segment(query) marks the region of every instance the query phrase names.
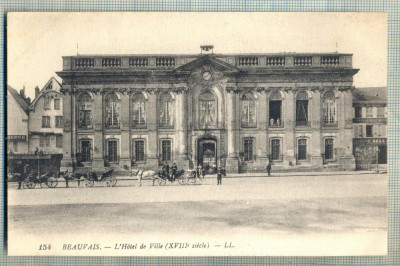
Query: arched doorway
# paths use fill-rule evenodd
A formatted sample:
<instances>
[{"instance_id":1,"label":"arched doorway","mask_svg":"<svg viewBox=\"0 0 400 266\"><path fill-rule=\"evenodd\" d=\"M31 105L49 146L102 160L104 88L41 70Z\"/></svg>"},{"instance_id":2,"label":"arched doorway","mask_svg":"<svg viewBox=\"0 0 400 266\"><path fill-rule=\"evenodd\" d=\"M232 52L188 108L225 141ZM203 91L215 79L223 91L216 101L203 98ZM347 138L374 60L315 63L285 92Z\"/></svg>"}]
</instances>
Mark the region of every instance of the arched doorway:
<instances>
[{"instance_id":1,"label":"arched doorway","mask_svg":"<svg viewBox=\"0 0 400 266\"><path fill-rule=\"evenodd\" d=\"M202 165L204 170L207 174L212 174L216 172L217 166L217 139L213 137L202 137L204 138L199 138L197 141L197 163L198 165Z\"/></svg>"}]
</instances>

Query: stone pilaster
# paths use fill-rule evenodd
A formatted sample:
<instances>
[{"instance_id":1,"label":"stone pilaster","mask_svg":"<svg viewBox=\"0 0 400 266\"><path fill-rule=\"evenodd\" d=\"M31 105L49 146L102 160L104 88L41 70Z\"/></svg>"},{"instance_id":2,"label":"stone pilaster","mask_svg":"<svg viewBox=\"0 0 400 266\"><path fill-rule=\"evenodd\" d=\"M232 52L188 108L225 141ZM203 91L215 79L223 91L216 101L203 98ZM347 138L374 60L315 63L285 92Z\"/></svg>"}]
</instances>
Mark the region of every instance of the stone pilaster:
<instances>
[{"instance_id":1,"label":"stone pilaster","mask_svg":"<svg viewBox=\"0 0 400 266\"><path fill-rule=\"evenodd\" d=\"M121 144L120 159L119 164L122 169L129 170L131 166L130 149L131 151L130 130L129 132L130 126L130 111L131 113L130 99L129 94L127 94L126 90L121 92L121 112L120 110L121 117L120 125L121 129Z\"/></svg>"},{"instance_id":2,"label":"stone pilaster","mask_svg":"<svg viewBox=\"0 0 400 266\"><path fill-rule=\"evenodd\" d=\"M100 170L104 169L104 143L103 126L104 128L103 119L103 97L101 92L97 91L94 95L93 108L92 114L94 130L93 156L92 165L92 169Z\"/></svg>"},{"instance_id":3,"label":"stone pilaster","mask_svg":"<svg viewBox=\"0 0 400 266\"><path fill-rule=\"evenodd\" d=\"M146 167L149 169L158 169L158 152L157 148L159 144L158 142L157 127L157 95L153 90L148 96L148 101L146 102L147 112L147 120L148 136L147 151L148 153L146 159Z\"/></svg>"},{"instance_id":4,"label":"stone pilaster","mask_svg":"<svg viewBox=\"0 0 400 266\"><path fill-rule=\"evenodd\" d=\"M226 97L226 116L227 128L228 144L228 148L226 164L226 169L227 173L237 173L239 168L238 161L238 156L236 148L236 138L235 140L236 132L236 110L235 91L228 91Z\"/></svg>"},{"instance_id":5,"label":"stone pilaster","mask_svg":"<svg viewBox=\"0 0 400 266\"><path fill-rule=\"evenodd\" d=\"M73 170L72 155L72 119L72 106L71 102L72 100L72 96L67 90L63 96L63 118L64 122L63 143L63 157L61 161L61 166L60 171L67 171L65 170L71 171Z\"/></svg>"},{"instance_id":6,"label":"stone pilaster","mask_svg":"<svg viewBox=\"0 0 400 266\"><path fill-rule=\"evenodd\" d=\"M290 163L295 164L296 160L295 155L295 133L294 135L296 125L295 116L295 112L296 106L295 108L294 92L292 89L287 91L283 111L284 115L285 131L285 138L283 141L283 148L282 152L285 165L289 165Z\"/></svg>"},{"instance_id":7,"label":"stone pilaster","mask_svg":"<svg viewBox=\"0 0 400 266\"><path fill-rule=\"evenodd\" d=\"M322 105L321 98L321 94L319 90L315 90L313 93L313 96L310 103L311 105L311 115L310 113L312 131L311 138L308 145L309 145L311 149L310 151L312 168L316 169L321 169L323 166L323 159L321 155L322 151L321 150L321 111Z\"/></svg>"},{"instance_id":8,"label":"stone pilaster","mask_svg":"<svg viewBox=\"0 0 400 266\"><path fill-rule=\"evenodd\" d=\"M177 125L176 123L177 128L178 142L179 145L178 150L177 166L184 169L188 168L189 164L187 149L187 118L188 116L186 99L187 95L185 91L181 91L177 95L177 99L176 103L177 107L177 113L176 111L177 117L176 116Z\"/></svg>"},{"instance_id":9,"label":"stone pilaster","mask_svg":"<svg viewBox=\"0 0 400 266\"><path fill-rule=\"evenodd\" d=\"M256 144L257 150L257 156L256 161L259 168L265 168L268 162L267 141L267 134L266 129L268 122L268 103L269 105L267 93L263 89L259 94L257 105L257 116L258 114L257 120L258 136Z\"/></svg>"}]
</instances>

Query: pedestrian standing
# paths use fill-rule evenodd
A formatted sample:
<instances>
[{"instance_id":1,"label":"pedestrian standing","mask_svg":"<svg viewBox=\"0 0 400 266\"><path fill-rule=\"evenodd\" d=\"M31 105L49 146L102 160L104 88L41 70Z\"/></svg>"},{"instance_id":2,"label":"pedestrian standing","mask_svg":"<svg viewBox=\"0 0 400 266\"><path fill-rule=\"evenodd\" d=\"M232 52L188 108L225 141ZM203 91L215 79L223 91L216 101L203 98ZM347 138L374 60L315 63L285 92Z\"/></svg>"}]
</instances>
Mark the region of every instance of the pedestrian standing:
<instances>
[{"instance_id":1,"label":"pedestrian standing","mask_svg":"<svg viewBox=\"0 0 400 266\"><path fill-rule=\"evenodd\" d=\"M217 177L217 185L222 185L222 168L220 167L218 168Z\"/></svg>"},{"instance_id":2,"label":"pedestrian standing","mask_svg":"<svg viewBox=\"0 0 400 266\"><path fill-rule=\"evenodd\" d=\"M267 170L268 176L270 176L271 170L271 162L269 161L266 168Z\"/></svg>"},{"instance_id":3,"label":"pedestrian standing","mask_svg":"<svg viewBox=\"0 0 400 266\"><path fill-rule=\"evenodd\" d=\"M168 179L169 180L171 180L169 174L170 167L167 161L165 167L165 172Z\"/></svg>"},{"instance_id":4,"label":"pedestrian standing","mask_svg":"<svg viewBox=\"0 0 400 266\"><path fill-rule=\"evenodd\" d=\"M174 162L171 168L172 172L172 181L174 182L176 177L177 169L177 167L175 163Z\"/></svg>"}]
</instances>

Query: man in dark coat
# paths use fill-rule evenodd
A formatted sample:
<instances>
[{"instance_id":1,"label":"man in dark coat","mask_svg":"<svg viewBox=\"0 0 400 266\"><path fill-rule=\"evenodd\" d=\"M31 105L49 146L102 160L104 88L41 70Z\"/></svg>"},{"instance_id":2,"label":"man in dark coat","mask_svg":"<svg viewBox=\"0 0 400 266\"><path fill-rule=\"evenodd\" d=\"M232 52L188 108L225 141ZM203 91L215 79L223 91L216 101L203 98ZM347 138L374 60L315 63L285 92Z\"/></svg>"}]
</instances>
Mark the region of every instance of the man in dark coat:
<instances>
[{"instance_id":1,"label":"man in dark coat","mask_svg":"<svg viewBox=\"0 0 400 266\"><path fill-rule=\"evenodd\" d=\"M217 185L222 185L222 177L223 171L221 167L218 168L217 177Z\"/></svg>"},{"instance_id":2,"label":"man in dark coat","mask_svg":"<svg viewBox=\"0 0 400 266\"><path fill-rule=\"evenodd\" d=\"M169 180L170 180L169 173L169 168L170 168L168 163L167 161L164 165L163 169L164 177L165 175L168 179Z\"/></svg>"},{"instance_id":3,"label":"man in dark coat","mask_svg":"<svg viewBox=\"0 0 400 266\"><path fill-rule=\"evenodd\" d=\"M267 167L266 167L268 175L269 176L270 176L271 170L271 163L269 160Z\"/></svg>"},{"instance_id":4,"label":"man in dark coat","mask_svg":"<svg viewBox=\"0 0 400 266\"><path fill-rule=\"evenodd\" d=\"M171 168L172 172L172 181L175 181L177 171L177 167L175 163L174 162Z\"/></svg>"}]
</instances>

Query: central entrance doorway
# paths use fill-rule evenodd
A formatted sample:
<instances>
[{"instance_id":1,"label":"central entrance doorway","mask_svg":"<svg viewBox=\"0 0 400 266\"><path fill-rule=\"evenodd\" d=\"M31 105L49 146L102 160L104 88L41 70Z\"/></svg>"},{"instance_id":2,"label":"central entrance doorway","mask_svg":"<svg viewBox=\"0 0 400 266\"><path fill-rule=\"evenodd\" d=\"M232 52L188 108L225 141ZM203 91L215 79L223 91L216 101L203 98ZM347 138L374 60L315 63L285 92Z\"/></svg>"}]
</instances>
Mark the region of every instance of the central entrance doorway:
<instances>
[{"instance_id":1,"label":"central entrance doorway","mask_svg":"<svg viewBox=\"0 0 400 266\"><path fill-rule=\"evenodd\" d=\"M217 141L215 138L211 137L204 137L206 138L202 138L198 139L197 148L197 164L203 166L203 170L204 170L206 174L212 174L216 173L217 167Z\"/></svg>"}]
</instances>

